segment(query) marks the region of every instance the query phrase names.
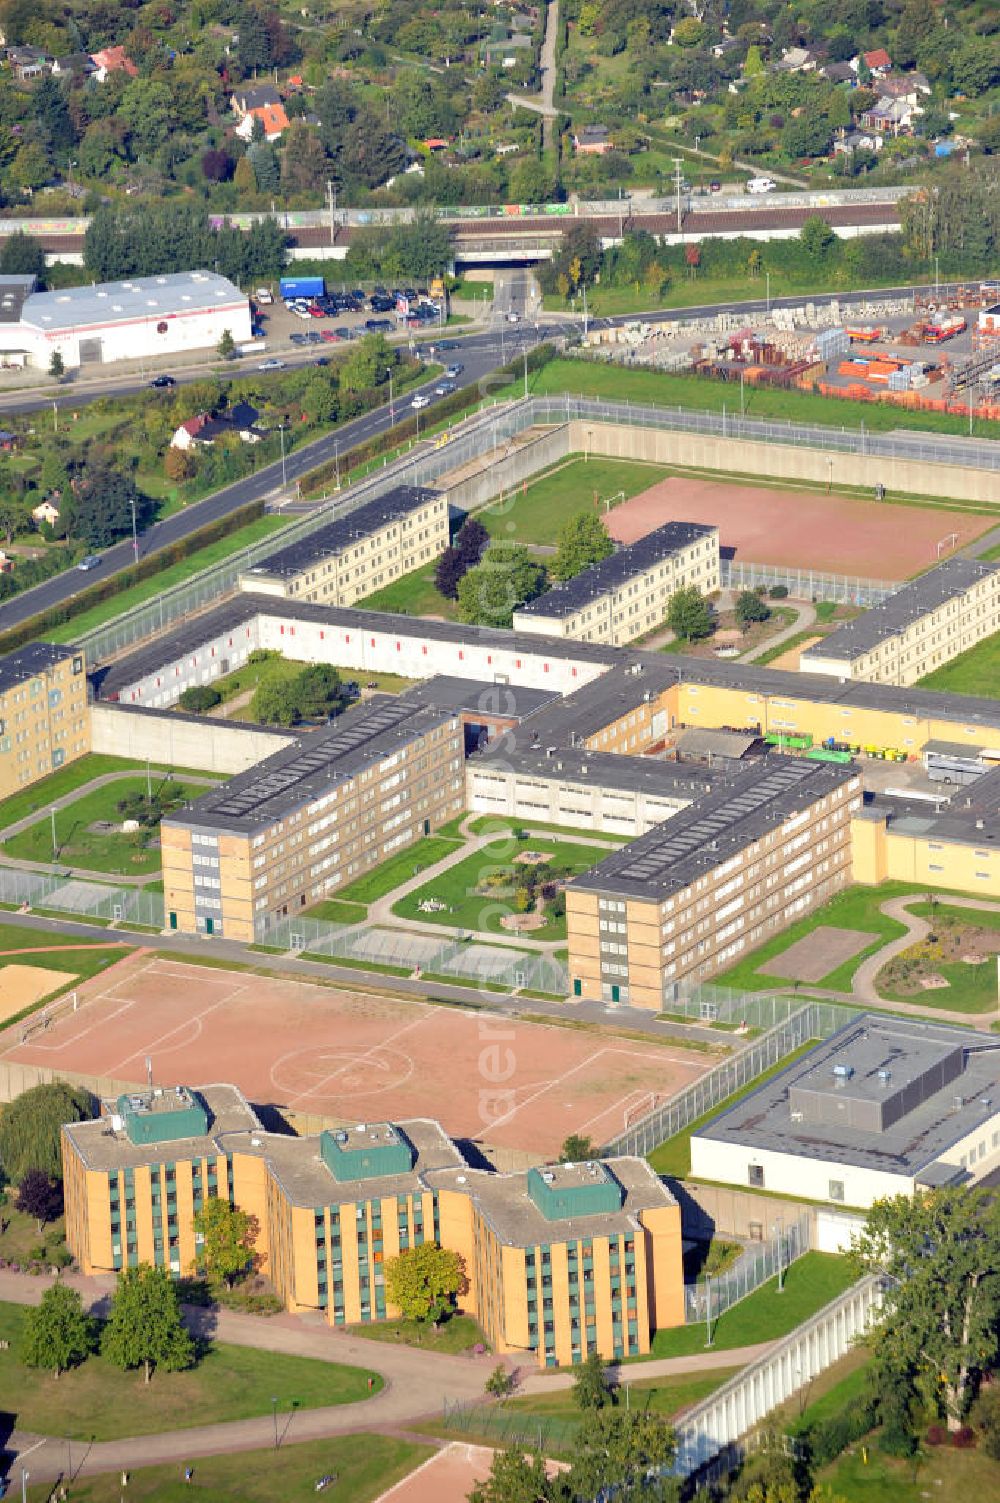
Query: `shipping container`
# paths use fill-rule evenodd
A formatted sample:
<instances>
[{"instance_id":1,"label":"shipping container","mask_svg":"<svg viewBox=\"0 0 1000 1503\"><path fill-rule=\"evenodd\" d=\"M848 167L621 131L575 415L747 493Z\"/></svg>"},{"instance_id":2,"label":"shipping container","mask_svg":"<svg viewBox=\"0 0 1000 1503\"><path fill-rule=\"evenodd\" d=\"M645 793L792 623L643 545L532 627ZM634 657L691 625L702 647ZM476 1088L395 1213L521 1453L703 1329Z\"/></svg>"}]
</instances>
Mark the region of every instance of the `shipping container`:
<instances>
[{"instance_id":1,"label":"shipping container","mask_svg":"<svg viewBox=\"0 0 1000 1503\"><path fill-rule=\"evenodd\" d=\"M279 285L279 292L282 299L287 300L295 298L311 298L326 295L325 279L321 276L302 276L300 277L281 277Z\"/></svg>"}]
</instances>

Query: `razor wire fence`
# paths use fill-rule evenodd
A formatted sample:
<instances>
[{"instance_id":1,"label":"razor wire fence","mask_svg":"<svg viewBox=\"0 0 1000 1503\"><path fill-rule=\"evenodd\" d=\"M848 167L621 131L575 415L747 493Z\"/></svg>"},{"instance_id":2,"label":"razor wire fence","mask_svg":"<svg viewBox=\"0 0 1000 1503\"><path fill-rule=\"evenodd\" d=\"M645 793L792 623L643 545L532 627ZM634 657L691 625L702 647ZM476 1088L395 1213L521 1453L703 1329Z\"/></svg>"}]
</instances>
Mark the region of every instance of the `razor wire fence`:
<instances>
[{"instance_id":1,"label":"razor wire fence","mask_svg":"<svg viewBox=\"0 0 1000 1503\"><path fill-rule=\"evenodd\" d=\"M856 1016L855 1010L833 1004L812 1001L790 1009L788 1015L738 1052L717 1064L705 1075L651 1110L648 1114L601 1148L602 1156L627 1155L644 1156L660 1144L679 1133L713 1109L722 1105L737 1091L751 1084L763 1074L810 1041L828 1037L838 1028ZM749 996L738 994L745 1014L752 1000Z\"/></svg>"},{"instance_id":2,"label":"razor wire fence","mask_svg":"<svg viewBox=\"0 0 1000 1503\"><path fill-rule=\"evenodd\" d=\"M0 866L0 903L13 907L39 908L73 917L131 924L162 930L165 924L165 908L163 894L137 887L119 887L92 882L69 875L63 876Z\"/></svg>"},{"instance_id":3,"label":"razor wire fence","mask_svg":"<svg viewBox=\"0 0 1000 1503\"><path fill-rule=\"evenodd\" d=\"M835 574L807 568L785 567L767 564L722 559L720 574L722 587L740 591L783 586L791 597L815 601L826 600L865 608L880 604L900 588L901 583Z\"/></svg>"},{"instance_id":4,"label":"razor wire fence","mask_svg":"<svg viewBox=\"0 0 1000 1503\"><path fill-rule=\"evenodd\" d=\"M477 1399L453 1401L444 1398L441 1420L442 1428L488 1441L497 1448L517 1446L527 1451L536 1449L547 1455L557 1452L570 1454L577 1443L582 1420L519 1411L502 1403L491 1405Z\"/></svg>"},{"instance_id":5,"label":"razor wire fence","mask_svg":"<svg viewBox=\"0 0 1000 1503\"><path fill-rule=\"evenodd\" d=\"M769 1241L751 1246L730 1269L719 1275L707 1276L699 1283L685 1285L685 1323L690 1324L704 1323L707 1329L734 1305L786 1270L790 1264L810 1250L812 1237L812 1215L804 1210L797 1220L786 1226L775 1226Z\"/></svg>"},{"instance_id":6,"label":"razor wire fence","mask_svg":"<svg viewBox=\"0 0 1000 1503\"><path fill-rule=\"evenodd\" d=\"M357 925L339 925L313 918L302 917L257 925L256 942L271 948L410 974L450 977L511 991L537 991L561 997L569 992L567 965L547 955L522 951L469 938L436 937L430 934Z\"/></svg>"}]
</instances>

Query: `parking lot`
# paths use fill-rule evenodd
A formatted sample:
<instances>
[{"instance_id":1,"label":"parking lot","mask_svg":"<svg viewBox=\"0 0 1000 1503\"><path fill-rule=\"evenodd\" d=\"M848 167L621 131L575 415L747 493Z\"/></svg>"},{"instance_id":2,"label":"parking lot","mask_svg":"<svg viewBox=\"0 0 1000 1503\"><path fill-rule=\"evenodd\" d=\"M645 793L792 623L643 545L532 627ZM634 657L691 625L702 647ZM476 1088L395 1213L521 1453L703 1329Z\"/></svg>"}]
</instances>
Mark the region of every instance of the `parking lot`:
<instances>
[{"instance_id":1,"label":"parking lot","mask_svg":"<svg viewBox=\"0 0 1000 1503\"><path fill-rule=\"evenodd\" d=\"M443 306L419 301L419 288L414 308L426 309L426 315L409 321L396 315L394 300L388 292L382 297L376 296L376 305L372 307L372 294L342 302L339 291L324 299L304 298L294 305L279 298L276 288L271 291L272 302L264 303L255 296L251 298L254 322L268 354L313 345L319 355L325 345L331 347L376 331L388 336L407 334L412 348L421 339L440 329L445 317Z\"/></svg>"}]
</instances>

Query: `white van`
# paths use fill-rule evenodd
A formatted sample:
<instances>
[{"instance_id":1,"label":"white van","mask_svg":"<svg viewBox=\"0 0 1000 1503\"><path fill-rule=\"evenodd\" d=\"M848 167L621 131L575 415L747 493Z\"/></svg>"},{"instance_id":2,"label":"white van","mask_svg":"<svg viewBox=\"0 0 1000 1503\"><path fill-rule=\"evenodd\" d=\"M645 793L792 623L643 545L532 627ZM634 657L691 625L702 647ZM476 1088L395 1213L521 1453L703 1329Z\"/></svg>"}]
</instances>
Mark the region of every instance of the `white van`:
<instances>
[{"instance_id":1,"label":"white van","mask_svg":"<svg viewBox=\"0 0 1000 1503\"><path fill-rule=\"evenodd\" d=\"M751 194L765 194L774 190L776 186L775 180L765 177L756 177L748 180L746 184L746 191Z\"/></svg>"}]
</instances>

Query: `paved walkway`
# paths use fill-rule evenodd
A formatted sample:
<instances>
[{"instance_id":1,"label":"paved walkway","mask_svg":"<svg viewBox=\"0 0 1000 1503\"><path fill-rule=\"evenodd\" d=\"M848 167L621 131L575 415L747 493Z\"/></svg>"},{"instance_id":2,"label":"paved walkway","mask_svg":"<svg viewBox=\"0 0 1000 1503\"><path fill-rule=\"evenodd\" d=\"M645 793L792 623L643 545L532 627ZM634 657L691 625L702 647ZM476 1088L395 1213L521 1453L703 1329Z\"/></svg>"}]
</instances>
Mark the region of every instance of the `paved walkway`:
<instances>
[{"instance_id":1,"label":"paved walkway","mask_svg":"<svg viewBox=\"0 0 1000 1503\"><path fill-rule=\"evenodd\" d=\"M141 765L95 776L76 788L0 830L0 844L26 830L46 818L51 811L58 813L93 791L123 779L147 776L147 766ZM44 862L15 858L0 850L0 864L46 875L65 875L68 871L81 880L93 880L108 885L142 886L156 878L156 870L139 875L128 875L115 872L92 870L62 862ZM210 788L219 786L222 779L195 773L186 774L174 780ZM162 769L150 769L150 774L162 782Z\"/></svg>"},{"instance_id":2,"label":"paved walkway","mask_svg":"<svg viewBox=\"0 0 1000 1503\"><path fill-rule=\"evenodd\" d=\"M554 103L554 91L556 80L556 55L559 19L559 0L550 0L547 10L545 36L540 50L539 63L541 85L539 94L534 96L515 93L509 93L506 97L511 104L541 114L543 118L543 149L549 149L553 146L554 130L554 120L558 113Z\"/></svg>"},{"instance_id":3,"label":"paved walkway","mask_svg":"<svg viewBox=\"0 0 1000 1503\"><path fill-rule=\"evenodd\" d=\"M743 660L752 663L765 653L771 653L773 649L794 637L814 624L816 620L816 612L813 603L785 600L780 603L796 612L796 620L772 635L764 642L750 652Z\"/></svg>"},{"instance_id":4,"label":"paved walkway","mask_svg":"<svg viewBox=\"0 0 1000 1503\"><path fill-rule=\"evenodd\" d=\"M937 1020L989 1032L997 1018L997 1012L972 1013L936 1006L932 1000L907 1002L883 998L876 989L875 978L887 963L926 936L932 929L928 921L909 912L910 905L926 900L923 894L913 893L887 900L879 908L883 914L905 925L906 934L887 942L860 964L854 974L851 996L809 984L802 987L803 994L843 1003L889 1009L895 1013L927 1019L930 1013ZM1000 913L1000 903L970 898L947 896L939 900L947 906ZM941 996L940 992L932 993L928 997Z\"/></svg>"},{"instance_id":5,"label":"paved walkway","mask_svg":"<svg viewBox=\"0 0 1000 1503\"><path fill-rule=\"evenodd\" d=\"M376 1370L386 1386L372 1398L354 1404L278 1413L281 1443L293 1443L370 1430L400 1431L437 1416L447 1401L483 1399L485 1380L496 1364L495 1356L432 1353L384 1341L374 1341L329 1328L322 1317L282 1314L267 1318L230 1311L184 1306L184 1318L191 1330L221 1342ZM274 1444L274 1422L271 1412L251 1419L89 1444L13 1430L6 1449L14 1455L13 1474L23 1465L36 1480L54 1480L72 1474L93 1474L173 1462L181 1467L199 1457L268 1448ZM743 1366L764 1354L771 1344L764 1344L633 1364L608 1370L617 1381L637 1381ZM0 1270L0 1300L36 1306L52 1280ZM89 1311L106 1314L114 1279L65 1275L62 1281L79 1290ZM521 1380L519 1394L538 1395L570 1387L574 1376L566 1372L549 1374L531 1371Z\"/></svg>"}]
</instances>

